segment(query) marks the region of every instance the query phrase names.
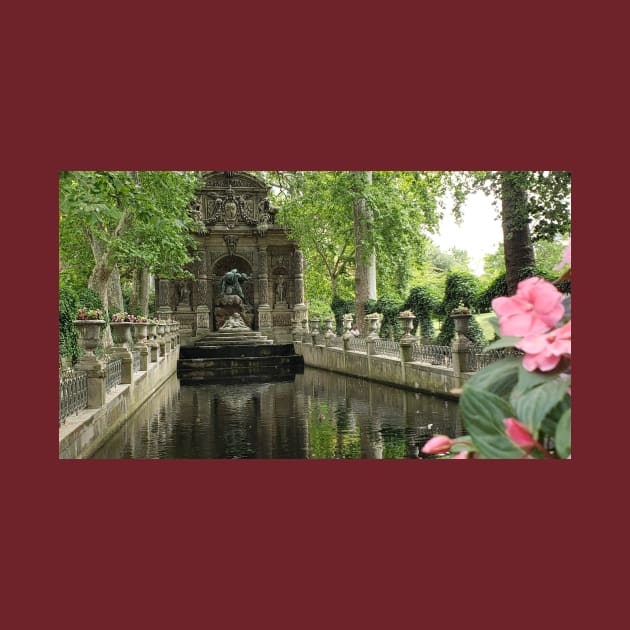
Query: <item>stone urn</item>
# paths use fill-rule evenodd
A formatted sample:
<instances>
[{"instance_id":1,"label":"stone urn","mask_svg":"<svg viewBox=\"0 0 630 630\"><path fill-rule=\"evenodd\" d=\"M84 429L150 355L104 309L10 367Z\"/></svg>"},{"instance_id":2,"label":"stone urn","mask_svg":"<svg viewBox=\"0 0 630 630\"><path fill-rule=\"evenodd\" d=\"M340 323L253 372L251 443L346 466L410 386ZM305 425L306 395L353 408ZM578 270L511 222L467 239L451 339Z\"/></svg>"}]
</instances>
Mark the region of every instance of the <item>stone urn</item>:
<instances>
[{"instance_id":1,"label":"stone urn","mask_svg":"<svg viewBox=\"0 0 630 630\"><path fill-rule=\"evenodd\" d=\"M351 331L353 320L353 316L350 314L344 314L343 319L344 335L349 336L347 337L351 336Z\"/></svg>"},{"instance_id":2,"label":"stone urn","mask_svg":"<svg viewBox=\"0 0 630 630\"><path fill-rule=\"evenodd\" d=\"M147 325L149 341L154 341L156 337L157 331L157 325L154 323L150 323Z\"/></svg>"},{"instance_id":3,"label":"stone urn","mask_svg":"<svg viewBox=\"0 0 630 630\"><path fill-rule=\"evenodd\" d=\"M85 351L88 356L94 357L94 351L98 346L100 339L101 332L105 324L105 320L74 320L73 323L78 332L78 342L81 349Z\"/></svg>"},{"instance_id":4,"label":"stone urn","mask_svg":"<svg viewBox=\"0 0 630 630\"><path fill-rule=\"evenodd\" d=\"M333 322L334 322L333 318L329 317L328 316L325 320L324 319L326 328L325 332L325 336L328 337L336 337L336 335L334 331L333 330Z\"/></svg>"},{"instance_id":5,"label":"stone urn","mask_svg":"<svg viewBox=\"0 0 630 630\"><path fill-rule=\"evenodd\" d=\"M137 322L132 325L132 334L133 340L136 346L146 341L147 335L148 323Z\"/></svg>"},{"instance_id":6,"label":"stone urn","mask_svg":"<svg viewBox=\"0 0 630 630\"><path fill-rule=\"evenodd\" d=\"M469 328L469 323L472 317L472 314L463 312L452 312L451 317L454 322L455 331L457 332L459 336L467 336Z\"/></svg>"},{"instance_id":7,"label":"stone urn","mask_svg":"<svg viewBox=\"0 0 630 630\"><path fill-rule=\"evenodd\" d=\"M415 319L415 315L411 313L404 312L399 314L399 319L403 328L403 334L402 339L407 341L413 339L412 331Z\"/></svg>"},{"instance_id":8,"label":"stone urn","mask_svg":"<svg viewBox=\"0 0 630 630\"><path fill-rule=\"evenodd\" d=\"M378 328L379 322L379 318L378 314L374 313L375 314L368 314L365 318L368 324L368 339L379 339Z\"/></svg>"},{"instance_id":9,"label":"stone urn","mask_svg":"<svg viewBox=\"0 0 630 630\"><path fill-rule=\"evenodd\" d=\"M121 348L127 348L131 347L133 343L131 330L134 325L132 322L110 322L110 326L112 337L115 347Z\"/></svg>"},{"instance_id":10,"label":"stone urn","mask_svg":"<svg viewBox=\"0 0 630 630\"><path fill-rule=\"evenodd\" d=\"M314 318L310 320L310 329L311 335L315 335L319 334L319 329L320 319L316 318Z\"/></svg>"}]
</instances>

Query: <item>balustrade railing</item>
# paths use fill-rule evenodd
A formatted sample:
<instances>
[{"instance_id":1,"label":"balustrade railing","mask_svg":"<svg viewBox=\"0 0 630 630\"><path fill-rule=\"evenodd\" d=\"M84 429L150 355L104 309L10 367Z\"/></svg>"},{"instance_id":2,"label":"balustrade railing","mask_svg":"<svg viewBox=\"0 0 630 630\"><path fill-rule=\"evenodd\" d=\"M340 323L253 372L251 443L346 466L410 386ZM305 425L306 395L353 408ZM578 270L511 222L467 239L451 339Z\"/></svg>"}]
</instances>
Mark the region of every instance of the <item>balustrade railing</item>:
<instances>
[{"instance_id":1,"label":"balustrade railing","mask_svg":"<svg viewBox=\"0 0 630 630\"><path fill-rule=\"evenodd\" d=\"M330 337L329 340L329 345L330 347L334 347L343 348L343 337L341 336L336 336L334 337Z\"/></svg>"},{"instance_id":2,"label":"balustrade railing","mask_svg":"<svg viewBox=\"0 0 630 630\"><path fill-rule=\"evenodd\" d=\"M470 371L478 371L498 360L506 358L522 358L524 353L521 351L514 348L504 348L484 351L483 347L478 346L474 346L469 349L469 367Z\"/></svg>"},{"instance_id":3,"label":"balustrade railing","mask_svg":"<svg viewBox=\"0 0 630 630\"><path fill-rule=\"evenodd\" d=\"M362 352L367 353L367 343L365 338L359 338L351 337L349 341L349 348L351 351Z\"/></svg>"},{"instance_id":4,"label":"balustrade railing","mask_svg":"<svg viewBox=\"0 0 630 630\"><path fill-rule=\"evenodd\" d=\"M392 356L393 357L400 358L400 347L399 343L389 339L377 339L374 343L374 353L378 355Z\"/></svg>"},{"instance_id":5,"label":"balustrade railing","mask_svg":"<svg viewBox=\"0 0 630 630\"><path fill-rule=\"evenodd\" d=\"M106 365L106 390L107 392L121 383L122 377L122 359L110 359Z\"/></svg>"},{"instance_id":6,"label":"balustrade railing","mask_svg":"<svg viewBox=\"0 0 630 630\"><path fill-rule=\"evenodd\" d=\"M445 367L453 367L452 350L449 346L425 345L415 343L412 347L412 360L433 365L437 365Z\"/></svg>"},{"instance_id":7,"label":"balustrade railing","mask_svg":"<svg viewBox=\"0 0 630 630\"><path fill-rule=\"evenodd\" d=\"M60 371L59 378L59 424L64 423L67 417L74 413L78 414L79 411L87 407L88 395L87 374L83 371L77 371L70 369Z\"/></svg>"}]
</instances>

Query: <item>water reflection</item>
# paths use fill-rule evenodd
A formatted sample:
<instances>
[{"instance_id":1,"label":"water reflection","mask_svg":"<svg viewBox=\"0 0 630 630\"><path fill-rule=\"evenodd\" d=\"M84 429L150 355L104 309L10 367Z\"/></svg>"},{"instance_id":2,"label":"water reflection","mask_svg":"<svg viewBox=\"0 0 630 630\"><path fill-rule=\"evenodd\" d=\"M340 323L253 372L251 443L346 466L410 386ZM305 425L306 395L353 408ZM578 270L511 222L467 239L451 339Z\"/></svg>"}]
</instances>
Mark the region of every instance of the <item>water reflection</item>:
<instances>
[{"instance_id":1,"label":"water reflection","mask_svg":"<svg viewBox=\"0 0 630 630\"><path fill-rule=\"evenodd\" d=\"M133 458L140 459L207 458L386 459L416 458L423 443L433 434L442 433L453 437L462 434L457 403L305 367L304 372L291 381L264 383L214 384L181 385L174 375L93 457L105 459Z\"/></svg>"}]
</instances>

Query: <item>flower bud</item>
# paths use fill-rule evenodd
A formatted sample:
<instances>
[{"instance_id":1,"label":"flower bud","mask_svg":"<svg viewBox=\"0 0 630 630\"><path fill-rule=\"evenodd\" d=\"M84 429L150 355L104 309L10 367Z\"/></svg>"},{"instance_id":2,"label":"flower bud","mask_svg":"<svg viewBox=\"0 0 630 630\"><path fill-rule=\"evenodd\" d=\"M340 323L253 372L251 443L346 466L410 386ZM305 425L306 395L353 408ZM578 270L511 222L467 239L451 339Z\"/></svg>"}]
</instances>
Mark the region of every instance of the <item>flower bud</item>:
<instances>
[{"instance_id":1,"label":"flower bud","mask_svg":"<svg viewBox=\"0 0 630 630\"><path fill-rule=\"evenodd\" d=\"M513 418L508 418L503 420L506 427L506 432L509 438L518 446L526 451L530 450L537 444L530 432L524 425Z\"/></svg>"},{"instance_id":2,"label":"flower bud","mask_svg":"<svg viewBox=\"0 0 630 630\"><path fill-rule=\"evenodd\" d=\"M450 449L452 445L452 440L446 436L442 435L439 435L432 438L426 443L422 449L422 452L426 454L442 454L447 453Z\"/></svg>"}]
</instances>

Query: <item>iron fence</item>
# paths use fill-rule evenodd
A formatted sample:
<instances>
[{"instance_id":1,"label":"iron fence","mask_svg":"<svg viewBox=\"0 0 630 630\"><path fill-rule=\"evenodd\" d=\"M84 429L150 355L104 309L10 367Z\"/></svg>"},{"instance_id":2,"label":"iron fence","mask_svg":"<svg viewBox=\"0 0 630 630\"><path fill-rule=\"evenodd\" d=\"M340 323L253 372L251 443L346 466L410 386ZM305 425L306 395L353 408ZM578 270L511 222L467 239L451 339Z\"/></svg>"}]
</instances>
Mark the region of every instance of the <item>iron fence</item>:
<instances>
[{"instance_id":1,"label":"iron fence","mask_svg":"<svg viewBox=\"0 0 630 630\"><path fill-rule=\"evenodd\" d=\"M367 353L367 343L365 338L359 338L351 337L349 341L349 350L358 352L362 352Z\"/></svg>"},{"instance_id":2,"label":"iron fence","mask_svg":"<svg viewBox=\"0 0 630 630\"><path fill-rule=\"evenodd\" d=\"M329 337L329 343L330 347L334 347L343 348L343 338L344 337L340 336Z\"/></svg>"},{"instance_id":3,"label":"iron fence","mask_svg":"<svg viewBox=\"0 0 630 630\"><path fill-rule=\"evenodd\" d=\"M418 343L414 343L412 347L412 360L433 365L437 365L452 368L453 366L452 351L449 346L425 345Z\"/></svg>"},{"instance_id":4,"label":"iron fence","mask_svg":"<svg viewBox=\"0 0 630 630\"><path fill-rule=\"evenodd\" d=\"M392 356L393 357L400 358L400 345L396 342L392 340L386 339L377 339L374 343L374 353L378 355Z\"/></svg>"},{"instance_id":5,"label":"iron fence","mask_svg":"<svg viewBox=\"0 0 630 630\"><path fill-rule=\"evenodd\" d=\"M67 417L74 413L78 414L79 411L87 407L88 398L87 379L87 372L68 369L59 373L59 424L64 423Z\"/></svg>"},{"instance_id":6,"label":"iron fence","mask_svg":"<svg viewBox=\"0 0 630 630\"><path fill-rule=\"evenodd\" d=\"M111 359L107 362L106 369L106 390L107 392L121 383L122 375L122 359Z\"/></svg>"},{"instance_id":7,"label":"iron fence","mask_svg":"<svg viewBox=\"0 0 630 630\"><path fill-rule=\"evenodd\" d=\"M520 358L525 354L521 351L514 348L504 348L486 351L484 351L484 348L479 346L474 346L469 349L469 367L470 371L478 371L498 360L506 358Z\"/></svg>"}]
</instances>

